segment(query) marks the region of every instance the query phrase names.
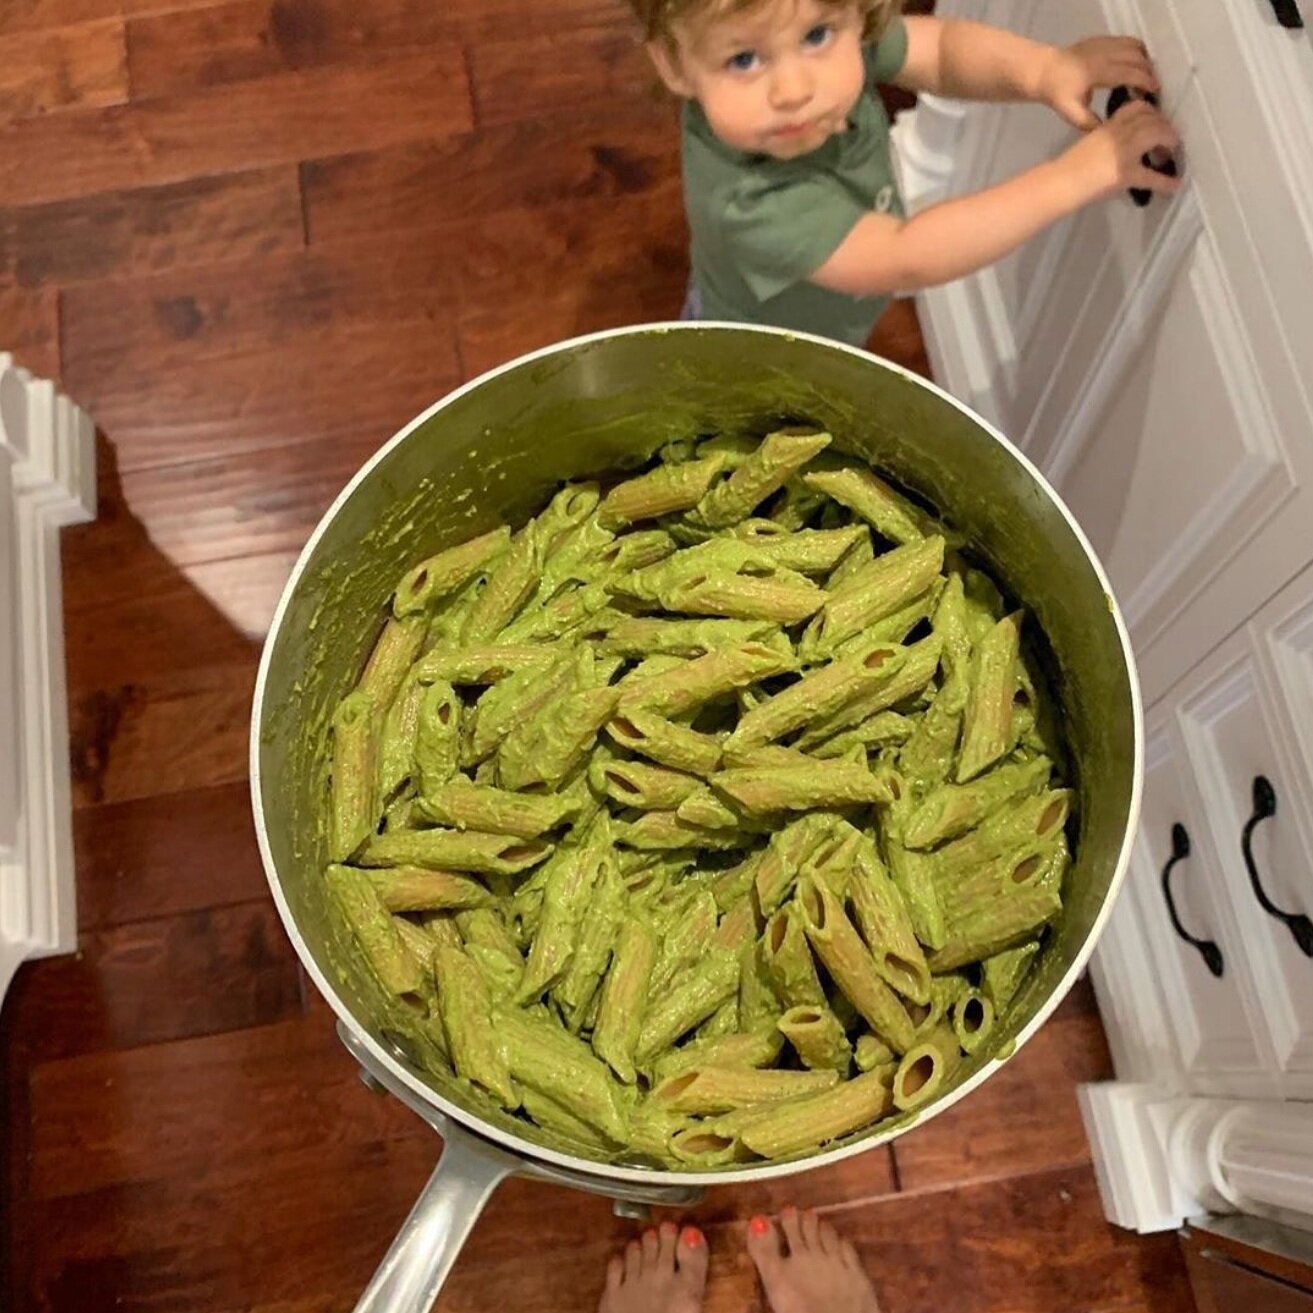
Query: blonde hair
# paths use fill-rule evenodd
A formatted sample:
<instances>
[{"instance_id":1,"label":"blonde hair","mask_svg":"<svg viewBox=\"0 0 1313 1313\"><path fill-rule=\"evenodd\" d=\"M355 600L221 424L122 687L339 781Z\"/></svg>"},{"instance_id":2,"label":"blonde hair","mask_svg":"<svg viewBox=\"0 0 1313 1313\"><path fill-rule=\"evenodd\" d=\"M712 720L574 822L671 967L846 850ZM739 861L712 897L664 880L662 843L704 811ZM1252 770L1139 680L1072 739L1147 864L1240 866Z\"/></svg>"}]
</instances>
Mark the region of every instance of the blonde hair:
<instances>
[{"instance_id":1,"label":"blonde hair","mask_svg":"<svg viewBox=\"0 0 1313 1313\"><path fill-rule=\"evenodd\" d=\"M674 41L674 25L692 19L705 21L757 8L771 0L629 0L641 24L646 41L662 40ZM878 41L901 8L902 0L855 0L864 20L864 38ZM824 4L837 7L849 4L854 0L819 0Z\"/></svg>"}]
</instances>

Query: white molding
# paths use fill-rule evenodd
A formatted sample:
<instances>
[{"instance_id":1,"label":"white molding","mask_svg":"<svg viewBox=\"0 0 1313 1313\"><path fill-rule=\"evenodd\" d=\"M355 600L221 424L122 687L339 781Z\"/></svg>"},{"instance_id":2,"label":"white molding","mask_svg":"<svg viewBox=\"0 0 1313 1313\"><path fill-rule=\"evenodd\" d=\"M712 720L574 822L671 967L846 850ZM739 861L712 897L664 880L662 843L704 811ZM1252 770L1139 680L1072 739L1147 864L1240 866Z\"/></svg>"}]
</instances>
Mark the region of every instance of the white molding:
<instances>
[{"instance_id":1,"label":"white molding","mask_svg":"<svg viewBox=\"0 0 1313 1313\"><path fill-rule=\"evenodd\" d=\"M1127 294L1093 355L1093 366L1085 373L1065 415L1055 427L1044 422L1048 389L1040 396L1021 445L1028 448L1036 440L1038 427L1052 427L1056 434L1044 468L1049 480L1060 486L1095 433L1097 425L1135 360L1141 355L1157 317L1183 263L1204 229L1202 213L1193 189L1187 188L1175 197ZM1053 371L1051 386L1055 386L1064 373L1060 367ZM1068 342L1076 341L1074 332Z\"/></svg>"},{"instance_id":2,"label":"white molding","mask_svg":"<svg viewBox=\"0 0 1313 1313\"><path fill-rule=\"evenodd\" d=\"M9 727L0 740L0 895L0 998L22 959L73 950L77 944L59 535L62 526L95 517L94 427L88 417L50 384L15 366L10 355L0 353L0 599L8 603L0 614L0 709Z\"/></svg>"},{"instance_id":3,"label":"white molding","mask_svg":"<svg viewBox=\"0 0 1313 1313\"><path fill-rule=\"evenodd\" d=\"M1174 1097L1152 1084L1115 1081L1080 1086L1078 1098L1093 1154L1095 1170L1106 1217L1115 1224L1144 1233L1176 1229L1191 1215L1235 1212L1272 1217L1307 1227L1313 1224L1313 1104L1222 1100Z\"/></svg>"}]
</instances>

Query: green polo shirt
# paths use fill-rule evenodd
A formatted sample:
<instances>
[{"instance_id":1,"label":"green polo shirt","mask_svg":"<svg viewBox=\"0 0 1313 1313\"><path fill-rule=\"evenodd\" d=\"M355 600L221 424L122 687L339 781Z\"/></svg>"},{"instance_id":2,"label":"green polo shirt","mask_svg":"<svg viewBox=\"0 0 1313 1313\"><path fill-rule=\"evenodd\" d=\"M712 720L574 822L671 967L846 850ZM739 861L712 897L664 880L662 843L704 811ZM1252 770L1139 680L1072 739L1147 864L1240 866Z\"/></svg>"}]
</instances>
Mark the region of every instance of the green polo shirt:
<instances>
[{"instance_id":1,"label":"green polo shirt","mask_svg":"<svg viewBox=\"0 0 1313 1313\"><path fill-rule=\"evenodd\" d=\"M890 152L890 121L876 90L877 83L890 81L902 68L907 52L907 29L899 17L879 42L864 48L868 93L862 96L851 115L848 128L805 156L785 161L732 149L717 138L697 101L686 102L683 118L683 169L694 281L701 295L701 318L765 324L810 332L863 346L889 298L848 296L806 281L832 255L862 216L873 210L903 215Z\"/></svg>"}]
</instances>

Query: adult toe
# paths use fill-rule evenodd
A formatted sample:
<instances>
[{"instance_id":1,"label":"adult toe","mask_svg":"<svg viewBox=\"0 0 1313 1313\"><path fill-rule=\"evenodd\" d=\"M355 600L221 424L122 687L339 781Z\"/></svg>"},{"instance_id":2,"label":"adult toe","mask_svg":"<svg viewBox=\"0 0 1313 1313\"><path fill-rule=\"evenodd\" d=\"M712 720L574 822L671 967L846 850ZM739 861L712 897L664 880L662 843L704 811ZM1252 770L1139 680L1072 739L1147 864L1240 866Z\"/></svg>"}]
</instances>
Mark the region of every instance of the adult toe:
<instances>
[{"instance_id":1,"label":"adult toe","mask_svg":"<svg viewBox=\"0 0 1313 1313\"><path fill-rule=\"evenodd\" d=\"M801 1216L793 1205L782 1208L780 1215L780 1228L788 1245L790 1253L799 1252L805 1248L806 1244L803 1233Z\"/></svg>"},{"instance_id":2,"label":"adult toe","mask_svg":"<svg viewBox=\"0 0 1313 1313\"><path fill-rule=\"evenodd\" d=\"M687 1291L700 1302L706 1283L709 1258L708 1244L702 1232L697 1227L687 1226L679 1233L675 1254L680 1281Z\"/></svg>"},{"instance_id":3,"label":"adult toe","mask_svg":"<svg viewBox=\"0 0 1313 1313\"><path fill-rule=\"evenodd\" d=\"M747 1247L749 1255L764 1279L769 1280L780 1271L784 1262L780 1231L770 1219L762 1215L757 1215L750 1220L747 1230Z\"/></svg>"},{"instance_id":4,"label":"adult toe","mask_svg":"<svg viewBox=\"0 0 1313 1313\"><path fill-rule=\"evenodd\" d=\"M799 1223L803 1244L810 1249L823 1252L823 1248L820 1238L820 1222L814 1209L808 1209L800 1214Z\"/></svg>"},{"instance_id":5,"label":"adult toe","mask_svg":"<svg viewBox=\"0 0 1313 1313\"><path fill-rule=\"evenodd\" d=\"M678 1229L672 1221L663 1221L658 1230L658 1250L656 1258L656 1264L661 1271L668 1271L674 1268L675 1261L675 1255L678 1236Z\"/></svg>"},{"instance_id":6,"label":"adult toe","mask_svg":"<svg viewBox=\"0 0 1313 1313\"><path fill-rule=\"evenodd\" d=\"M626 1281L635 1281L639 1276L642 1269L642 1250L638 1240L632 1240L626 1245L624 1257L624 1273Z\"/></svg>"}]
</instances>

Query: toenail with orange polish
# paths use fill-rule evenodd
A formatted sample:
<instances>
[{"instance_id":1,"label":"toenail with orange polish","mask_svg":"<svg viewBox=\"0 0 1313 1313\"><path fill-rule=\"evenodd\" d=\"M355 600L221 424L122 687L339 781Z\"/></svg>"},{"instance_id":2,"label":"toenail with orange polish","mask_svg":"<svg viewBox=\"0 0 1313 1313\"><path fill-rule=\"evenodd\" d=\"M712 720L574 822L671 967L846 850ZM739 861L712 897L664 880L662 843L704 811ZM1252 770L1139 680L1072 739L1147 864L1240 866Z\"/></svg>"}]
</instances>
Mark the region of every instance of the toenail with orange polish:
<instances>
[{"instance_id":1,"label":"toenail with orange polish","mask_svg":"<svg viewBox=\"0 0 1313 1313\"><path fill-rule=\"evenodd\" d=\"M705 1243L704 1236L698 1228L690 1226L686 1226L681 1233L680 1239L685 1246L691 1248L696 1248L701 1246Z\"/></svg>"},{"instance_id":2,"label":"toenail with orange polish","mask_svg":"<svg viewBox=\"0 0 1313 1313\"><path fill-rule=\"evenodd\" d=\"M764 1215L756 1215L749 1221L749 1229L752 1234L760 1236L766 1234L770 1228L770 1222Z\"/></svg>"}]
</instances>

